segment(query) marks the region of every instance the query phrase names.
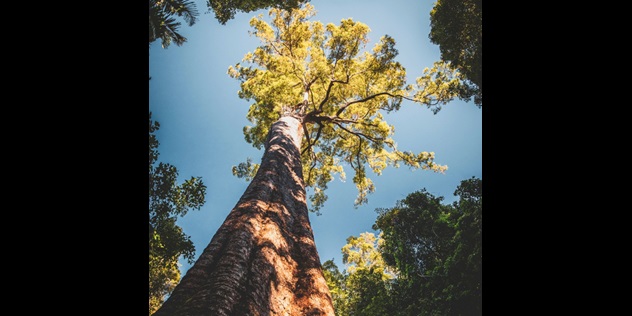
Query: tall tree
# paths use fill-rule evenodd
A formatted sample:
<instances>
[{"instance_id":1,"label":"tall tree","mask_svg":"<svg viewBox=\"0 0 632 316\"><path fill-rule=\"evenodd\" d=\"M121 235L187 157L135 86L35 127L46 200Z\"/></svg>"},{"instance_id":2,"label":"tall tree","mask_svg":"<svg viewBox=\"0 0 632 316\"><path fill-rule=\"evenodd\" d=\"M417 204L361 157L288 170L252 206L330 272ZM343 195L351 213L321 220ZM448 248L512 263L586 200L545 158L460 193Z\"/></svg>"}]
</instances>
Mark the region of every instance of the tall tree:
<instances>
[{"instance_id":1,"label":"tall tree","mask_svg":"<svg viewBox=\"0 0 632 316\"><path fill-rule=\"evenodd\" d=\"M189 210L201 208L205 202L205 193L206 187L200 178L192 177L181 184L177 183L178 169L174 166L164 162L157 163L159 154L158 149L159 143L156 137L155 133L160 127L159 123L152 121L150 111L149 116L149 267L149 312L150 316L162 304L164 297L172 291L180 278L178 259L182 256L191 263L194 259L195 247L190 239L176 223L177 217L185 215Z\"/></svg>"},{"instance_id":2,"label":"tall tree","mask_svg":"<svg viewBox=\"0 0 632 316\"><path fill-rule=\"evenodd\" d=\"M441 59L446 66L457 70L470 82L474 85L460 91L462 97L467 98L473 95L476 104L482 107L482 0L437 0L430 14L430 22L431 30L429 37L432 43L439 45L441 53Z\"/></svg>"},{"instance_id":3,"label":"tall tree","mask_svg":"<svg viewBox=\"0 0 632 316\"><path fill-rule=\"evenodd\" d=\"M245 56L243 60L247 67L239 63L229 69L229 74L241 82L240 99L255 100L246 116L253 125L244 127L245 140L259 149L263 147L271 125L280 115L296 117L300 121L305 139L300 149L306 185L315 189L310 199L313 211L318 211L327 198L324 192L336 173L342 178L347 178L341 163L346 163L354 172L353 180L358 190L356 205L368 202L368 194L376 189L367 174L367 166L378 176L388 164L397 167L402 163L411 167L443 172L447 167L434 163L434 152L415 153L398 150L392 138L395 129L385 121L383 114L398 110L405 99L427 104L449 101L455 96L445 92L445 85L440 85L432 91L416 90L405 82L405 69L395 58L399 52L395 49L395 40L385 34L370 52L364 49L368 41L369 26L351 19L343 19L339 26L306 21L313 15L313 6L306 4L305 9L292 11L272 10L273 20L271 26L260 18L253 18L249 24L256 30L252 31L264 44ZM239 176L252 176L259 165L248 162L232 170Z\"/></svg>"},{"instance_id":4,"label":"tall tree","mask_svg":"<svg viewBox=\"0 0 632 316\"><path fill-rule=\"evenodd\" d=\"M177 216L185 216L187 209L200 208L204 203L205 187L200 179L193 178L180 185L174 183L178 173L175 166L161 163L155 166L158 156L158 142L154 133L159 127L159 123L151 121L150 112L149 146L150 154L150 186L149 263L149 311L150 315L160 307L165 297L171 293L180 279L181 275L178 264L178 259L181 255L192 264L195 251L194 245L180 227L175 224ZM188 40L178 32L181 24L175 17L181 17L190 26L194 25L199 15L194 1L178 0L149 0L149 45L160 38L163 49L174 43L179 46ZM217 13L216 17L223 25L229 19L233 18L236 11L248 12L262 8L273 6L288 8L297 7L300 1L275 0L271 1L254 1L208 0L207 5ZM183 200L176 195L189 195L191 200Z\"/></svg>"},{"instance_id":5,"label":"tall tree","mask_svg":"<svg viewBox=\"0 0 632 316\"><path fill-rule=\"evenodd\" d=\"M348 19L342 20L339 26L308 21L314 14L313 6L306 4L304 8L288 11L271 8L271 26L259 16L249 22L264 45L245 55L244 64L229 68L229 74L241 82L240 98L254 101L247 116L254 125L244 128L246 140L258 148L264 148L261 164L252 166L256 171L245 169L244 175L255 175L250 184L197 261L189 270L156 315L249 315L272 314L295 315L334 315L332 300L324 278L309 219L305 186L314 187L314 193L310 198L313 210L318 211L326 199L324 191L335 173L345 175L341 163L346 162L354 171L353 181L359 190L356 204L365 203L374 186L367 175L366 165L378 174L389 164L396 166L402 163L414 168L428 169L441 172L448 168L434 163L434 153L424 152L417 154L398 150L392 138L393 128L384 121L382 114L399 109L401 103L413 90L411 86L405 86L405 69L396 60L395 40L386 35L369 51L364 51L369 30L365 24Z\"/></svg>"}]
</instances>

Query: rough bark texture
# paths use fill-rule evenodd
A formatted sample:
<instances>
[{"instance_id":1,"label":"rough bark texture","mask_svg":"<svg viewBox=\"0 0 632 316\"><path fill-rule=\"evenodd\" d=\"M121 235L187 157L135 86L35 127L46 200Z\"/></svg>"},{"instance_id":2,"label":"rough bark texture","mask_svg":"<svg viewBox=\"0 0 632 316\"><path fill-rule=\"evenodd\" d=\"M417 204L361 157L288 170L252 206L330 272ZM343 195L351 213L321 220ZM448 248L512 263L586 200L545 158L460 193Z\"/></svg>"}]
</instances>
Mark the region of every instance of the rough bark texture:
<instances>
[{"instance_id":1,"label":"rough bark texture","mask_svg":"<svg viewBox=\"0 0 632 316\"><path fill-rule=\"evenodd\" d=\"M259 170L235 207L230 213L200 257L189 270L164 304L154 315L158 316L173 315L210 315L217 316L230 315L234 316L253 315L334 315L331 297L322 272L319 256L316 249L307 209L299 150L303 131L299 119L285 115L272 126Z\"/></svg>"}]
</instances>

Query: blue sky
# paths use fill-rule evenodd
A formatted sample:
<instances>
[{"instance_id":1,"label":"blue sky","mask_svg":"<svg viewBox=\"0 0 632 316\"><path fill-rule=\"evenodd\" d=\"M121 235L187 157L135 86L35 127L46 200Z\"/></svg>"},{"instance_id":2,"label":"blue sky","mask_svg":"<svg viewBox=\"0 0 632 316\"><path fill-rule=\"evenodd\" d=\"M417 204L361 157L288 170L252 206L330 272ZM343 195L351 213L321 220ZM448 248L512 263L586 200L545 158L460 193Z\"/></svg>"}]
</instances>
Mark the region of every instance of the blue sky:
<instances>
[{"instance_id":1,"label":"blue sky","mask_svg":"<svg viewBox=\"0 0 632 316\"><path fill-rule=\"evenodd\" d=\"M212 13L206 14L206 1L196 0L200 16L196 24L190 27L183 24L179 32L189 40L180 47L173 45L164 50L158 41L152 44L149 51L149 106L153 120L160 122L162 128L156 133L159 141L159 161L170 163L178 168L180 182L193 176L202 178L207 187L206 203L200 210L194 211L179 219L178 223L191 238L196 248L196 260L247 187L247 182L232 175L230 168L249 157L258 163L263 153L244 141L242 128L249 123L245 118L250 102L238 98L239 82L227 75L228 67L242 60L245 53L253 51L259 44L257 38L249 36L249 19L262 12L267 19L267 9L249 13L237 13L235 18L220 26ZM321 262L332 258L340 269L344 268L341 251L349 236L357 236L363 232L374 232L371 227L377 217L374 209L390 207L410 193L425 188L432 194L445 197L445 204L455 200L453 193L460 181L474 176L482 179L482 111L471 102L457 100L445 105L436 116L427 107L404 100L399 111L385 115L386 122L395 126L394 138L400 150L435 152L435 162L449 166L444 175L403 167L386 169L380 177L369 172L377 191L369 196L369 203L354 209L353 203L358 192L351 181L352 173L349 167L344 167L349 180L344 183L337 179L330 183L327 193L329 197L319 216L310 212L310 218ZM311 0L317 14L311 20L339 24L341 19L352 18L368 25L371 30L369 49L385 34L393 36L399 53L397 60L407 69L407 79L410 84L440 57L439 47L428 40L430 29L429 15L434 0ZM181 260L183 276L190 266L186 261Z\"/></svg>"}]
</instances>

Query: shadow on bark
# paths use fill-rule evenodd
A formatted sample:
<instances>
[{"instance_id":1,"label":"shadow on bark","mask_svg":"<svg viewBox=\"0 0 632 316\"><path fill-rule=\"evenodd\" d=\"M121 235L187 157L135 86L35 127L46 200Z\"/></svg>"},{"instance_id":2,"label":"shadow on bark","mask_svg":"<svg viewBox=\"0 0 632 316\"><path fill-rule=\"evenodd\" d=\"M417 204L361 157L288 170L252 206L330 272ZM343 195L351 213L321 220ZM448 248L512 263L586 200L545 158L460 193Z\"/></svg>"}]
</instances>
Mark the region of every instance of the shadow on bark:
<instances>
[{"instance_id":1,"label":"shadow on bark","mask_svg":"<svg viewBox=\"0 0 632 316\"><path fill-rule=\"evenodd\" d=\"M169 298L154 315L158 316L167 315L333 315L333 308L327 286L324 279L309 220L299 150L290 133L293 126L280 119L271 128L260 168L252 181L200 257L182 279Z\"/></svg>"}]
</instances>

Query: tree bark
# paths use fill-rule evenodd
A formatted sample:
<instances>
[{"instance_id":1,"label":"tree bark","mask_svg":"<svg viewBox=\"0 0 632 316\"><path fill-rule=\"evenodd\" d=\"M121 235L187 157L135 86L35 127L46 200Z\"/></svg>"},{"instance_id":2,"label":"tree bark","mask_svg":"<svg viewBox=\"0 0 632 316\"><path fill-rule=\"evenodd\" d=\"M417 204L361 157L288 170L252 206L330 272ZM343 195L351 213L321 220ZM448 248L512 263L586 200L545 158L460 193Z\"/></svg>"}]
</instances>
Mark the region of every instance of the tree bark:
<instances>
[{"instance_id":1,"label":"tree bark","mask_svg":"<svg viewBox=\"0 0 632 316\"><path fill-rule=\"evenodd\" d=\"M253 180L198 259L154 316L207 315L219 316L266 315L334 315L332 300L322 271L319 256L316 249L308 214L300 154L300 149L303 132L300 119L284 115L271 127L260 167Z\"/></svg>"}]
</instances>

